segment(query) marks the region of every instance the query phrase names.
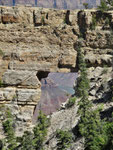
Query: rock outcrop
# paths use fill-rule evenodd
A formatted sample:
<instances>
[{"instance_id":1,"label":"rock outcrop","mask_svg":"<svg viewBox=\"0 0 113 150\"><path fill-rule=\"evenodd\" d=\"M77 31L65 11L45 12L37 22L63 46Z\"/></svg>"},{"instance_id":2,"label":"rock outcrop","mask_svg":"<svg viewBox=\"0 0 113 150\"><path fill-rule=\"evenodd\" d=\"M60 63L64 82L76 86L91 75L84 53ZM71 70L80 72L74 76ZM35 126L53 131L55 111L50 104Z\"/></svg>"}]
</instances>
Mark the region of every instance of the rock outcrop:
<instances>
[{"instance_id":1,"label":"rock outcrop","mask_svg":"<svg viewBox=\"0 0 113 150\"><path fill-rule=\"evenodd\" d=\"M1 84L0 93L0 103L9 106L13 110L12 113L14 114L17 121L16 130L16 134L23 134L24 131L33 127L32 122L32 117L36 106L40 99L41 93L41 79L46 78L50 72L61 72L65 73L70 72L78 72L77 47L80 43L83 54L84 53L88 71L88 75L90 82L89 98L94 101L94 106L97 107L97 104L104 104L104 111L113 106L113 102L110 102L108 96L112 92L110 88L112 83L113 49L113 38L112 34L113 24L113 11L109 11L101 15L99 11L93 10L86 10L82 11L78 10L73 11L61 10L55 10L38 8L32 7L7 7L3 6L5 7L0 7L0 36L1 34L0 43L0 80L1 78L0 86ZM77 107L77 103L72 109L64 109L56 112L51 115L52 122L48 133L47 142L52 143L48 145L45 143L46 150L50 150L54 149L55 144L56 140L53 132L60 128L62 129L67 128L73 128L77 123L79 118L76 114L78 106ZM81 143L80 149L76 146L76 150L81 150L82 145ZM96 20L96 26L93 21L93 20ZM73 123L70 126L70 121ZM77 143L73 144L73 145L77 145Z\"/></svg>"}]
</instances>

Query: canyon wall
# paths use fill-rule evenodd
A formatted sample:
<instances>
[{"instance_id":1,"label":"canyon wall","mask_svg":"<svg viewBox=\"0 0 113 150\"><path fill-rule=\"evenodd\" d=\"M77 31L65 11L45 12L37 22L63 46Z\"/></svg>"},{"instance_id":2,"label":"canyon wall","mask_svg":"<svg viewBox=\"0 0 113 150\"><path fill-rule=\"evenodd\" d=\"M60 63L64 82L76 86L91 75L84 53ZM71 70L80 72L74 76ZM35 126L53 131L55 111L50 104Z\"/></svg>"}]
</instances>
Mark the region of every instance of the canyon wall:
<instances>
[{"instance_id":1,"label":"canyon wall","mask_svg":"<svg viewBox=\"0 0 113 150\"><path fill-rule=\"evenodd\" d=\"M83 52L85 56L86 63L88 68L88 76L90 80L90 85L89 98L94 101L95 108L97 104L104 104L105 114L108 109L111 113L113 102L109 102L110 88L112 81L113 46L113 37L112 33L113 25L113 10L102 14L95 10L75 10L71 11L67 10L58 10L46 9L31 7L8 7L2 6L0 9L0 78L1 82L0 95L0 105L10 106L17 122L16 127L16 134L20 135L26 130L32 128L32 117L36 106L40 99L41 93L41 85L40 80L48 76L48 73L53 72L61 72L65 73L78 71L77 52L77 46L80 45ZM76 125L78 120L77 111L78 105L76 105L71 109L64 109L55 113L51 116L51 126L50 126L47 140L52 144L46 145L46 149L52 149L55 145L55 140L53 134L57 128L62 128L72 129ZM96 21L95 29L92 29L94 17ZM2 124L0 127L1 137L4 136L2 129Z\"/></svg>"}]
</instances>

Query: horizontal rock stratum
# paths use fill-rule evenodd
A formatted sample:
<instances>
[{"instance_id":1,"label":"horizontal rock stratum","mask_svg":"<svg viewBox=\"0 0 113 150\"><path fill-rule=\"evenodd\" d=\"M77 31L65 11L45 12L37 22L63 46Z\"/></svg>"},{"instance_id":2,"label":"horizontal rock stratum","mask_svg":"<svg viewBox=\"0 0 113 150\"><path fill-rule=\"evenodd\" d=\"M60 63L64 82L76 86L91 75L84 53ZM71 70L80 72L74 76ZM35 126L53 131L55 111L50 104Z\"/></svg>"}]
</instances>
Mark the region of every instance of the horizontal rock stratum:
<instances>
[{"instance_id":1,"label":"horizontal rock stratum","mask_svg":"<svg viewBox=\"0 0 113 150\"><path fill-rule=\"evenodd\" d=\"M7 68L15 70L39 71L41 70L51 72L69 72L75 68L76 64L76 55L77 53L74 48L74 42L77 38L77 37L73 32L74 27L78 30L79 28L77 24L77 11L73 11L71 15L70 14L70 18L72 21L74 26L67 26L65 22L65 20L68 21L68 16L69 18L67 11L61 10L62 11L55 10L45 9L30 7L0 7L0 20L1 24L0 25L0 34L1 36L0 41L0 45L1 51L3 52L3 56L2 56L2 52L0 58L4 61L0 61L0 74L2 74ZM67 16L67 20L66 19Z\"/></svg>"}]
</instances>

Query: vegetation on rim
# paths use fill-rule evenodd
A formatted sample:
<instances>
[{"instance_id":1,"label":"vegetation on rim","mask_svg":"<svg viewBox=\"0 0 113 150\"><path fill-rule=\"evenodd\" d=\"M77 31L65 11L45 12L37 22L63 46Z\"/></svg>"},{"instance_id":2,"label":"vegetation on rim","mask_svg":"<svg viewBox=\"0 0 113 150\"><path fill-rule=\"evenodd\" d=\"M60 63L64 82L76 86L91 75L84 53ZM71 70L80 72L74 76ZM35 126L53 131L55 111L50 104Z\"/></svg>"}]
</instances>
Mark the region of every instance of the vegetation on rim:
<instances>
[{"instance_id":1,"label":"vegetation on rim","mask_svg":"<svg viewBox=\"0 0 113 150\"><path fill-rule=\"evenodd\" d=\"M78 113L80 114L80 118L79 125L78 125L80 133L85 139L85 150L105 150L106 148L111 150L113 143L112 136L113 138L113 131L112 133L113 128L111 128L111 124L113 127L113 122L109 122L105 120L101 120L100 115L100 110L101 112L102 108L93 109L93 107L92 102L88 100L88 99L89 81L87 77L87 70L83 55L81 51L81 49L79 45L77 49L78 55L78 61L79 65L78 65L80 72L80 76L78 79L77 94L80 98L79 104L79 108ZM109 144L110 142L111 144L111 145Z\"/></svg>"},{"instance_id":2,"label":"vegetation on rim","mask_svg":"<svg viewBox=\"0 0 113 150\"><path fill-rule=\"evenodd\" d=\"M1 150L7 149L8 147L8 150L43 150L43 144L45 143L43 143L46 137L47 133L47 129L50 124L50 122L48 118L40 111L39 114L38 118L37 123L32 132L26 131L25 131L23 136L21 137L16 137L15 134L15 128L14 119L9 108L7 108L6 111L6 118L4 122L3 123L4 132L6 137L4 140L0 140L0 145L2 148Z\"/></svg>"}]
</instances>

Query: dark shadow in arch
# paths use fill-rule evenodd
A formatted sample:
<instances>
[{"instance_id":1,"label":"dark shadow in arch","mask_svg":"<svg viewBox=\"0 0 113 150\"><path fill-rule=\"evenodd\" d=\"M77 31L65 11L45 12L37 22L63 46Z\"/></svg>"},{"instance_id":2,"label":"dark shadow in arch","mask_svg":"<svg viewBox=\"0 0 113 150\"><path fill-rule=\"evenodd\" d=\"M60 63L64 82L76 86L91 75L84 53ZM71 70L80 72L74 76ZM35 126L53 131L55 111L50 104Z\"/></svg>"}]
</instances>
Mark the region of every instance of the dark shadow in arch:
<instances>
[{"instance_id":1,"label":"dark shadow in arch","mask_svg":"<svg viewBox=\"0 0 113 150\"><path fill-rule=\"evenodd\" d=\"M40 82L42 80L40 79L47 78L49 73L51 72L48 71L38 71L37 76Z\"/></svg>"}]
</instances>

